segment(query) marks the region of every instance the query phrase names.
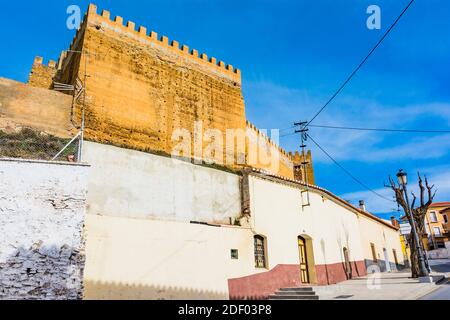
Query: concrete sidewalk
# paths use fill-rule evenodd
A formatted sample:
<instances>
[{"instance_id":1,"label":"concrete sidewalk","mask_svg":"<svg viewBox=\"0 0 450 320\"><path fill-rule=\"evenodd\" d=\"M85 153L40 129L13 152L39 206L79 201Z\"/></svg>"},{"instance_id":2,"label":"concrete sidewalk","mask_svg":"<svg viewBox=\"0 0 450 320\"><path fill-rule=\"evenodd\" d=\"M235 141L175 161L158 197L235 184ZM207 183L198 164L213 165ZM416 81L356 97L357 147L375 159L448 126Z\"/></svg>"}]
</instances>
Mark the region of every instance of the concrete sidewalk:
<instances>
[{"instance_id":1,"label":"concrete sidewalk","mask_svg":"<svg viewBox=\"0 0 450 320\"><path fill-rule=\"evenodd\" d=\"M384 273L373 275L369 275L365 277L347 281L336 285L326 286L319 286L313 288L319 296L321 300L417 300L439 289L439 286L434 283L419 283L419 280L410 278L411 272L406 272ZM444 277L440 274L435 277L435 281Z\"/></svg>"}]
</instances>

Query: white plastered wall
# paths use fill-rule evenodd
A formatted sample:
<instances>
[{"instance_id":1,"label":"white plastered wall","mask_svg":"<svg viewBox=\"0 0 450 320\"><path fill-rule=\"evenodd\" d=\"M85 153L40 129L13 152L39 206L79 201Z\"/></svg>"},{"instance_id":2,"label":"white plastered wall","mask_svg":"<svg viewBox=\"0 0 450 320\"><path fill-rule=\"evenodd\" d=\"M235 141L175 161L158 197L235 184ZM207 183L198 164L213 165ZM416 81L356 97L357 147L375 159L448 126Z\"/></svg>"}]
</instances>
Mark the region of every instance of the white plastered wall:
<instances>
[{"instance_id":1,"label":"white plastered wall","mask_svg":"<svg viewBox=\"0 0 450 320\"><path fill-rule=\"evenodd\" d=\"M83 150L84 154L83 160L89 163L92 167L89 183L88 208L89 214L93 214L133 218L154 218L188 222L193 221L229 223L230 218L237 218L241 214L239 176L231 173L199 166L186 162L156 155L90 142L85 142Z\"/></svg>"},{"instance_id":2,"label":"white plastered wall","mask_svg":"<svg viewBox=\"0 0 450 320\"><path fill-rule=\"evenodd\" d=\"M307 236L313 239L314 260L316 265L340 263L344 261L343 252L344 247L348 249L352 261L363 261L363 254L360 242L357 214L332 201L316 192L310 192L311 207L302 208L301 190L297 188L251 176L250 181L250 193L252 218L255 232L267 237L269 269L279 264L299 264L298 240L298 236Z\"/></svg>"},{"instance_id":3,"label":"white plastered wall","mask_svg":"<svg viewBox=\"0 0 450 320\"><path fill-rule=\"evenodd\" d=\"M361 237L361 240L363 248L364 259L371 261L373 260L371 245L372 242L375 246L376 254L378 260L385 260L383 249L387 250L388 255L391 265L395 265L395 260L393 250L396 251L399 264L404 264L404 262L400 240L400 235L398 231L386 226L382 223L361 215L359 221Z\"/></svg>"},{"instance_id":4,"label":"white plastered wall","mask_svg":"<svg viewBox=\"0 0 450 320\"><path fill-rule=\"evenodd\" d=\"M248 274L253 266L253 238L250 230L236 227L216 227L171 221L135 219L88 215L86 222L88 239L86 248L87 264L85 273L86 299L228 299L228 279ZM239 249L239 260L231 260L231 249Z\"/></svg>"}]
</instances>

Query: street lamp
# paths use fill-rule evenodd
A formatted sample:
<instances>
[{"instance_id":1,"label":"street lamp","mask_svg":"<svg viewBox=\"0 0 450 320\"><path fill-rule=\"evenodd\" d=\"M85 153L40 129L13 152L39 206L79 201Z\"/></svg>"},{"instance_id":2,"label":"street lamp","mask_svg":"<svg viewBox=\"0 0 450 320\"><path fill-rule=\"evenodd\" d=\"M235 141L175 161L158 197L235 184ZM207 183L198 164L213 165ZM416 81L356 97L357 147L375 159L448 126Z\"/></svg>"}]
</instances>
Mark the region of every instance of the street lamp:
<instances>
[{"instance_id":1,"label":"street lamp","mask_svg":"<svg viewBox=\"0 0 450 320\"><path fill-rule=\"evenodd\" d=\"M406 213L411 225L412 231L416 244L416 248L418 253L420 273L420 277L428 277L429 275L428 269L427 269L425 264L424 253L421 246L415 222L413 217L411 211L408 194L407 189L407 173L400 169L397 175L399 184L402 188L404 192L405 196L406 204Z\"/></svg>"},{"instance_id":2,"label":"street lamp","mask_svg":"<svg viewBox=\"0 0 450 320\"><path fill-rule=\"evenodd\" d=\"M401 186L406 186L407 184L407 173L405 172L401 169L400 169L397 175L398 181Z\"/></svg>"}]
</instances>

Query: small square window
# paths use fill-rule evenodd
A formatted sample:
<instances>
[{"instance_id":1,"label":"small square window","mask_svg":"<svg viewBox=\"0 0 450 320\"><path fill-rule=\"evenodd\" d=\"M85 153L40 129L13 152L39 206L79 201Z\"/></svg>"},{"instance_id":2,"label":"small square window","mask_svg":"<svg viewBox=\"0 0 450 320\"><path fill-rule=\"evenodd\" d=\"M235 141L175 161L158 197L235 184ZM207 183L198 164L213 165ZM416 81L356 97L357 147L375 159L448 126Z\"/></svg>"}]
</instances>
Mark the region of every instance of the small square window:
<instances>
[{"instance_id":1,"label":"small square window","mask_svg":"<svg viewBox=\"0 0 450 320\"><path fill-rule=\"evenodd\" d=\"M231 252L231 259L236 260L240 259L239 258L239 251L236 249L232 249Z\"/></svg>"},{"instance_id":2,"label":"small square window","mask_svg":"<svg viewBox=\"0 0 450 320\"><path fill-rule=\"evenodd\" d=\"M437 223L438 221L437 215L435 211L431 211L430 214L430 219L432 223Z\"/></svg>"},{"instance_id":3,"label":"small square window","mask_svg":"<svg viewBox=\"0 0 450 320\"><path fill-rule=\"evenodd\" d=\"M441 231L439 227L435 227L434 230L434 235L437 236L442 236L442 235Z\"/></svg>"}]
</instances>

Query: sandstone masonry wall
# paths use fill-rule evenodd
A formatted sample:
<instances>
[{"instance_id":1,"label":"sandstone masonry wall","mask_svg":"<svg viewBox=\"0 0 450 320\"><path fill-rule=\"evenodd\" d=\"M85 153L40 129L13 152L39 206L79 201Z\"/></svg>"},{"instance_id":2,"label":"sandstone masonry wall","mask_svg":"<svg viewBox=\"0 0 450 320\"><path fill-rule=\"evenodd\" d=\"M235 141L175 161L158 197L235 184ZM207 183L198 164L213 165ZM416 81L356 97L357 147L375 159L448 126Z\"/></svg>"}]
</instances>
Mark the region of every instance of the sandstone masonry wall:
<instances>
[{"instance_id":1,"label":"sandstone masonry wall","mask_svg":"<svg viewBox=\"0 0 450 320\"><path fill-rule=\"evenodd\" d=\"M32 86L41 88L48 89L52 88L53 84L53 80L57 72L57 66L55 61L50 60L48 65L43 65L43 57L36 57L31 70L29 77L28 83Z\"/></svg>"},{"instance_id":2,"label":"sandstone masonry wall","mask_svg":"<svg viewBox=\"0 0 450 320\"><path fill-rule=\"evenodd\" d=\"M207 160L217 158L206 151L208 144L204 142L199 148L194 144L199 141L195 128L200 123L202 135L212 129L220 132L223 143L223 156L217 164L230 166L227 161L230 157L241 160L245 152L245 161L236 161L231 169L241 169L244 164L290 178L294 177L293 157L266 137L254 126L246 121L245 108L241 85L241 71L234 67L189 47L140 26L131 21L125 22L121 16L112 17L109 11L97 12L97 7L91 4L78 31L75 35L68 51L63 52L57 64L55 81L74 85L84 80L87 74L86 100L82 94L75 102L71 119L77 126L81 125L82 108L85 102L86 138L91 141L142 151L170 154L181 141L186 142L186 134L180 139L180 129L188 133L188 143L191 147L190 154L182 153L183 157ZM237 147L230 149L230 141L224 140L228 135L227 130L233 130L241 135L250 134L246 138L245 151ZM39 70L43 58L37 58L34 69ZM258 159L251 162L251 153L256 150ZM199 156L198 148L204 154Z\"/></svg>"},{"instance_id":3,"label":"sandstone masonry wall","mask_svg":"<svg viewBox=\"0 0 450 320\"><path fill-rule=\"evenodd\" d=\"M313 165L312 155L311 151L308 151L305 156L296 151L295 154L290 153L291 158L293 159L294 167L294 179L300 181L305 181L305 175L308 179L308 184L315 185L315 179ZM305 173L305 167L304 162L307 162L306 167L306 176Z\"/></svg>"},{"instance_id":4,"label":"sandstone masonry wall","mask_svg":"<svg viewBox=\"0 0 450 320\"><path fill-rule=\"evenodd\" d=\"M264 170L272 174L279 175L292 179L294 178L294 170L292 156L289 154L276 144L266 135L252 124L247 121L247 134L248 138L247 147L247 160L249 165L254 168ZM249 153L251 152L257 151L257 157L253 161Z\"/></svg>"},{"instance_id":5,"label":"sandstone masonry wall","mask_svg":"<svg viewBox=\"0 0 450 320\"><path fill-rule=\"evenodd\" d=\"M83 295L84 245L83 233L88 166L60 163L0 159L0 239L0 299L38 300L81 299Z\"/></svg>"},{"instance_id":6,"label":"sandstone masonry wall","mask_svg":"<svg viewBox=\"0 0 450 320\"><path fill-rule=\"evenodd\" d=\"M87 82L86 135L87 139L141 150L149 150L169 153L173 150L172 135L175 129L185 129L193 133L195 121L201 121L204 129L218 129L224 132L228 129L245 129L245 110L241 87L240 72L214 58L208 59L204 54L199 56L196 50L191 51L184 45L181 49L176 41L169 42L167 37L158 38L154 32L149 35L143 26L136 31L134 23L128 22L125 26L120 16L111 21L109 12L105 11L100 16L96 12L96 7L91 5L83 27L74 42L90 55L83 55L79 65L78 77L83 80L85 59L89 59L87 65L87 73L89 77ZM67 74L64 62L61 74Z\"/></svg>"},{"instance_id":7,"label":"sandstone masonry wall","mask_svg":"<svg viewBox=\"0 0 450 320\"><path fill-rule=\"evenodd\" d=\"M0 78L0 130L7 132L13 132L18 131L24 127L28 127L48 134L52 134L64 138L73 137L75 129L71 121L71 116L72 96L49 90L35 87L4 78Z\"/></svg>"}]
</instances>

